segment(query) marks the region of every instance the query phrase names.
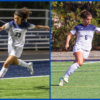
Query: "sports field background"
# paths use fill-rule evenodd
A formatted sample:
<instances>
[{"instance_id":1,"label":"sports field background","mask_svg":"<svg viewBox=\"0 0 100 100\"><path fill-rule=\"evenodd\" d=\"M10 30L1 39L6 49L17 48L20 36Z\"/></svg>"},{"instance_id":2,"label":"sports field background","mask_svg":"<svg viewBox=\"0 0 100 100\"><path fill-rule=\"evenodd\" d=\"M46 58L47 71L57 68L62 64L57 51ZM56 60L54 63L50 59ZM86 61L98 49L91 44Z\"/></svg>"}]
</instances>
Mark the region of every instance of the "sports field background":
<instances>
[{"instance_id":1,"label":"sports field background","mask_svg":"<svg viewBox=\"0 0 100 100\"><path fill-rule=\"evenodd\" d=\"M10 65L6 74L0 81L0 98L6 99L8 98L13 99L11 98L16 99L14 98L18 99L20 98L23 99L21 98L28 99L34 99L39 98L37 99L49 98L49 60L45 61L46 60L41 59L41 62L38 58L36 62L34 58L34 61L30 60L30 61L26 61L29 62L31 61L33 63L34 74L32 76L30 73L27 69L27 68L15 65ZM3 62L0 62L0 69L2 68Z\"/></svg>"},{"instance_id":2,"label":"sports field background","mask_svg":"<svg viewBox=\"0 0 100 100\"><path fill-rule=\"evenodd\" d=\"M0 98L5 99L12 99L10 98L17 99L21 99L19 98L23 99L21 98L26 99L35 99L33 98L37 99L36 98L38 99L49 98L49 76L40 76L42 77L38 76L40 77L33 77L21 78L5 79L0 80Z\"/></svg>"},{"instance_id":3,"label":"sports field background","mask_svg":"<svg viewBox=\"0 0 100 100\"><path fill-rule=\"evenodd\" d=\"M33 63L34 73L32 76L29 71L28 72L27 68L15 65L10 65L6 74L3 79L0 80L0 100L1 98L6 99L17 99L21 98L26 99L38 99L49 98L49 61L48 57L49 59L49 54L48 50L44 50L40 51L42 50L37 51L27 50L29 51L24 51L22 54L21 58L19 59L22 59L27 62L31 62L30 61ZM7 56L7 51L4 51L0 52L0 70L2 67L4 62L8 55Z\"/></svg>"},{"instance_id":4,"label":"sports field background","mask_svg":"<svg viewBox=\"0 0 100 100\"><path fill-rule=\"evenodd\" d=\"M73 62L69 62L67 61L65 62L51 62L51 98L67 98L65 99L74 98L100 98L100 62L87 62L87 61L78 69L69 77L69 82L67 85L65 82L63 86L58 86L59 84L59 79L64 75L66 71L70 66Z\"/></svg>"}]
</instances>

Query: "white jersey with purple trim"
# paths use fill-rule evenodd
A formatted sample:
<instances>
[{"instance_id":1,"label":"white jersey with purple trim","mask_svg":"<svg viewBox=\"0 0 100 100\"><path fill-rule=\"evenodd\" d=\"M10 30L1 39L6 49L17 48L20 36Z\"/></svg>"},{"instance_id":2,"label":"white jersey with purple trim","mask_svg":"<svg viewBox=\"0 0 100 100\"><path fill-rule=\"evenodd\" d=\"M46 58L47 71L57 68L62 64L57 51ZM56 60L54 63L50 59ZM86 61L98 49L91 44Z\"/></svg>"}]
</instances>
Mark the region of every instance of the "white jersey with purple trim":
<instances>
[{"instance_id":1,"label":"white jersey with purple trim","mask_svg":"<svg viewBox=\"0 0 100 100\"><path fill-rule=\"evenodd\" d=\"M92 47L92 41L95 31L97 34L100 30L100 28L99 28L94 25L90 24L87 26L86 27L82 24L79 24L73 28L74 29L69 32L73 35L77 34L77 38L76 43L75 45L81 47L82 49L90 51Z\"/></svg>"},{"instance_id":2,"label":"white jersey with purple trim","mask_svg":"<svg viewBox=\"0 0 100 100\"><path fill-rule=\"evenodd\" d=\"M25 36L28 28L29 29L34 29L35 27L35 25L33 24L31 24L27 22L23 22L19 25L16 24L14 20L12 21L11 21L5 24L5 29L6 29L10 30L8 32L8 45L11 45L17 47L23 47L25 43Z\"/></svg>"}]
</instances>

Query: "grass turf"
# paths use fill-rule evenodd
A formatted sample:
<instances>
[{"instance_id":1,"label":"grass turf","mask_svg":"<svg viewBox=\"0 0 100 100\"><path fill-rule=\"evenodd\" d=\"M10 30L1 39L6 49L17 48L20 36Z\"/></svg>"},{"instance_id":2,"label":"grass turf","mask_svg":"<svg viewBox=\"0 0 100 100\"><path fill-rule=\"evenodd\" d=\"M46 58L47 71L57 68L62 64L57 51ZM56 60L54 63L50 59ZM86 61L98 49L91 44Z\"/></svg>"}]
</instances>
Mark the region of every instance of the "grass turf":
<instances>
[{"instance_id":1,"label":"grass turf","mask_svg":"<svg viewBox=\"0 0 100 100\"><path fill-rule=\"evenodd\" d=\"M4 99L9 98L14 98L12 99L19 98L32 98L30 99L38 98L36 99L43 98L49 98L49 76L45 76L47 77L39 77L23 78L8 79L4 79L0 80L0 98L6 98Z\"/></svg>"},{"instance_id":2,"label":"grass turf","mask_svg":"<svg viewBox=\"0 0 100 100\"><path fill-rule=\"evenodd\" d=\"M67 85L65 82L63 86L58 86L59 82L59 79L64 75L66 71L70 66L73 62L52 62L51 65L51 98L85 98L83 99L90 98L100 98L100 62L96 63L92 63L84 62L88 64L84 64L72 74L69 78L69 82Z\"/></svg>"}]
</instances>

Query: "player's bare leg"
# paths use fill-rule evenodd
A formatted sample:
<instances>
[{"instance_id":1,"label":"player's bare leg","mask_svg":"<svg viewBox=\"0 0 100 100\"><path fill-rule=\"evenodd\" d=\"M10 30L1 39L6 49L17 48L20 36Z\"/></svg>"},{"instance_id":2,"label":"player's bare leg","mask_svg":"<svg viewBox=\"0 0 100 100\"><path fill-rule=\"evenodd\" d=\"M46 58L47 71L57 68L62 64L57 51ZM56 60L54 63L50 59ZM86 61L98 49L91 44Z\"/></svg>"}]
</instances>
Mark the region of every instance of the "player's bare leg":
<instances>
[{"instance_id":1,"label":"player's bare leg","mask_svg":"<svg viewBox=\"0 0 100 100\"><path fill-rule=\"evenodd\" d=\"M75 59L74 63L78 63L79 66L81 66L85 60L83 57L83 53L80 51L75 53L74 52Z\"/></svg>"},{"instance_id":2,"label":"player's bare leg","mask_svg":"<svg viewBox=\"0 0 100 100\"><path fill-rule=\"evenodd\" d=\"M8 63L9 61L8 66L12 63L15 65L19 65L23 67L27 67L31 74L32 74L34 73L33 69L33 65L30 61L30 63L26 63L26 62L22 60L17 58L17 57L10 55L8 59L7 60Z\"/></svg>"},{"instance_id":3,"label":"player's bare leg","mask_svg":"<svg viewBox=\"0 0 100 100\"><path fill-rule=\"evenodd\" d=\"M63 82L64 80L67 84L68 83L68 79L71 74L78 68L82 65L85 60L83 57L83 53L81 51L74 53L75 59L75 61L74 62L66 72L65 74L60 80L59 86L63 86Z\"/></svg>"},{"instance_id":4,"label":"player's bare leg","mask_svg":"<svg viewBox=\"0 0 100 100\"><path fill-rule=\"evenodd\" d=\"M18 59L17 58L11 55L9 55L4 64L3 65L3 66L0 72L0 79L5 75L7 71L10 64L14 62L14 60ZM18 63L18 62L17 61L17 63Z\"/></svg>"},{"instance_id":5,"label":"player's bare leg","mask_svg":"<svg viewBox=\"0 0 100 100\"><path fill-rule=\"evenodd\" d=\"M17 61L17 57L13 56L14 55L9 55L4 64L3 63L3 67L8 68L10 64L14 62L15 60L17 64L20 62Z\"/></svg>"},{"instance_id":6,"label":"player's bare leg","mask_svg":"<svg viewBox=\"0 0 100 100\"><path fill-rule=\"evenodd\" d=\"M32 75L33 73L33 67L31 63L27 63L22 60L20 60L16 57L12 55L9 55L4 64L3 65L3 66L0 72L0 79L5 75L8 69L9 66L11 66L9 65L13 63L15 65L19 65L20 63L20 66L27 67ZM22 64L22 62L23 62L23 63Z\"/></svg>"},{"instance_id":7,"label":"player's bare leg","mask_svg":"<svg viewBox=\"0 0 100 100\"><path fill-rule=\"evenodd\" d=\"M33 67L33 63L32 62L26 63L26 62L22 60L17 58L18 59L15 59L13 63L14 65L18 65L23 67L27 67L31 74L31 76L34 72Z\"/></svg>"}]
</instances>

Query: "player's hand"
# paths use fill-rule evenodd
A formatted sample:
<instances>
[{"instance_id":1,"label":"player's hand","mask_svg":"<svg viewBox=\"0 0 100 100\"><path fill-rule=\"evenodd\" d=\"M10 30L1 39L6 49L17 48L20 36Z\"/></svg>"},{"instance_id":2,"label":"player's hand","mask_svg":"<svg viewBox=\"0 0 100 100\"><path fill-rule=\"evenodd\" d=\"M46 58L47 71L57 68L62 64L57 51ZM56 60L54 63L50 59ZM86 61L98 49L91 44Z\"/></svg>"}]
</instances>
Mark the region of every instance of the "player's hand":
<instances>
[{"instance_id":1,"label":"player's hand","mask_svg":"<svg viewBox=\"0 0 100 100\"><path fill-rule=\"evenodd\" d=\"M66 50L68 50L69 44L66 44L65 47Z\"/></svg>"},{"instance_id":2,"label":"player's hand","mask_svg":"<svg viewBox=\"0 0 100 100\"><path fill-rule=\"evenodd\" d=\"M45 29L49 31L49 27L47 26L45 26Z\"/></svg>"}]
</instances>

